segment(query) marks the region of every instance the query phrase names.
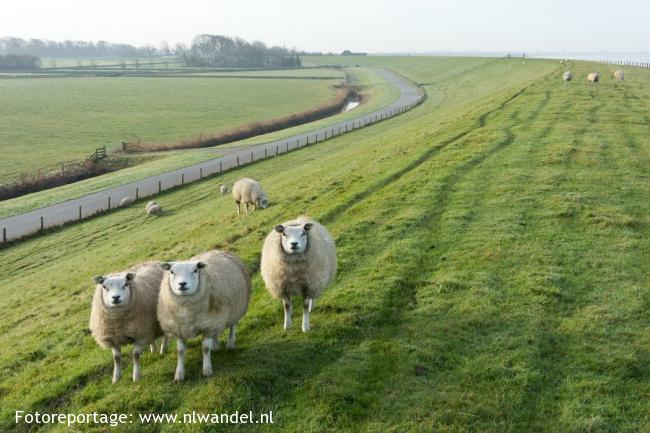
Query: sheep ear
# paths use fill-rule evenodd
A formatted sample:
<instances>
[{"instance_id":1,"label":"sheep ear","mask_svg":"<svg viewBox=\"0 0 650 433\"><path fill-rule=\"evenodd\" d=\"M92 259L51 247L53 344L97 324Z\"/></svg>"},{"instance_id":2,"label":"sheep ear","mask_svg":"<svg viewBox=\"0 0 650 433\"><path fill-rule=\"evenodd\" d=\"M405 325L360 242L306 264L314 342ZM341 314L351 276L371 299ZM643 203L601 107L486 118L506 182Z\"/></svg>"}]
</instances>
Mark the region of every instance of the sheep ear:
<instances>
[{"instance_id":1,"label":"sheep ear","mask_svg":"<svg viewBox=\"0 0 650 433\"><path fill-rule=\"evenodd\" d=\"M105 278L106 277L99 275L97 275L93 277L93 282L96 284L102 284L104 282Z\"/></svg>"},{"instance_id":2,"label":"sheep ear","mask_svg":"<svg viewBox=\"0 0 650 433\"><path fill-rule=\"evenodd\" d=\"M202 269L206 267L206 264L203 262L199 261L198 263L197 261L197 267L198 269Z\"/></svg>"},{"instance_id":3,"label":"sheep ear","mask_svg":"<svg viewBox=\"0 0 650 433\"><path fill-rule=\"evenodd\" d=\"M303 228L305 232L309 231L312 228L313 224L314 223L305 223Z\"/></svg>"},{"instance_id":4,"label":"sheep ear","mask_svg":"<svg viewBox=\"0 0 650 433\"><path fill-rule=\"evenodd\" d=\"M159 266L161 269L169 271L171 267L171 263L167 262L163 262L159 264Z\"/></svg>"},{"instance_id":5,"label":"sheep ear","mask_svg":"<svg viewBox=\"0 0 650 433\"><path fill-rule=\"evenodd\" d=\"M284 226L280 224L274 227L274 230L279 233L284 233Z\"/></svg>"},{"instance_id":6,"label":"sheep ear","mask_svg":"<svg viewBox=\"0 0 650 433\"><path fill-rule=\"evenodd\" d=\"M130 272L126 274L126 280L128 281L132 281L135 277L135 273L130 273Z\"/></svg>"}]
</instances>

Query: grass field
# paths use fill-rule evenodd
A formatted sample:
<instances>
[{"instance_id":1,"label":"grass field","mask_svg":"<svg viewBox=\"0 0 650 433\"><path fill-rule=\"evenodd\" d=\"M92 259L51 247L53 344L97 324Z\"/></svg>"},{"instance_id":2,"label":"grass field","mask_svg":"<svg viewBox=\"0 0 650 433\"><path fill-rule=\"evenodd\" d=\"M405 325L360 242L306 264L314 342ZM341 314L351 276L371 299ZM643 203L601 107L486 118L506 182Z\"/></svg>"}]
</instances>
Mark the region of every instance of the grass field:
<instances>
[{"instance_id":1,"label":"grass field","mask_svg":"<svg viewBox=\"0 0 650 433\"><path fill-rule=\"evenodd\" d=\"M157 219L144 216L140 204L16 244L2 251L0 321L0 430L26 430L13 423L13 411L155 413L273 411L276 425L255 427L253 431L314 432L637 432L650 430L649 310L650 262L648 104L650 71L628 69L625 83L615 84L606 78L607 66L582 63L571 65L578 78L571 84L562 83L560 65L555 61L457 59L443 69L435 66L446 59L387 59L386 63L415 80L430 82L428 101L405 115L311 147L158 196L168 214ZM90 276L124 268L141 260L183 258L215 246L239 253L253 272L253 295L250 310L239 326L238 350L213 354L214 378L200 378L200 341L189 343L186 383L172 384L176 353L143 356L143 382L131 384L129 360L121 383L110 385L111 354L98 348L85 331L92 293ZM282 306L266 293L258 273L261 242L273 225L304 212L326 223L337 241L340 271L334 285L323 296L312 316L312 333L281 330ZM218 184L247 175L261 180L270 196L271 208L237 218L230 198L215 195ZM130 425L123 431L201 431L197 425ZM581 77L596 67L605 75L601 84L589 88ZM208 431L246 431L250 426L221 426ZM44 426L37 431L68 431L61 426ZM99 425L87 431L106 431Z\"/></svg>"},{"instance_id":2,"label":"grass field","mask_svg":"<svg viewBox=\"0 0 650 433\"><path fill-rule=\"evenodd\" d=\"M362 92L367 98L367 102L354 110L307 124L237 142L213 148L149 154L140 154L136 157L153 157L154 159L123 170L48 190L34 193L13 199L0 202L0 217L5 217L61 201L74 198L113 186L140 179L217 157L220 153L219 148L261 143L283 138L308 130L328 125L363 114L371 112L398 99L399 91L393 86L382 79L375 71L365 68L351 68L350 72L355 76L357 84L362 87ZM272 88L274 82L286 83L279 88L297 83L298 88L302 88L302 83L307 82L306 88L311 88L324 90L339 81L317 81L310 85L311 80L290 81L280 80L269 80L268 89ZM219 88L228 88L239 80L224 80L204 81ZM156 123L164 123L157 113L138 113L136 117L149 116ZM193 130L176 119L173 123L188 130L187 134L194 137L197 129ZM249 107L248 110L273 112L273 106ZM310 93L298 96L302 101L312 101ZM142 128L135 120L129 120L135 127ZM245 83L256 82L259 80L241 80ZM20 154L13 157L17 159L25 158ZM221 104L218 108L220 114L224 108ZM114 80L129 80L133 79L115 78ZM193 113L190 108L190 114L183 114L183 118ZM42 136L47 131L39 131ZM169 111L168 116L175 115ZM242 94L238 97L243 101ZM225 114L226 118L233 115ZM242 115L244 109L240 107ZM201 116L207 116L206 112Z\"/></svg>"},{"instance_id":3,"label":"grass field","mask_svg":"<svg viewBox=\"0 0 650 433\"><path fill-rule=\"evenodd\" d=\"M110 149L119 148L121 142L138 138L145 142L171 142L205 133L216 133L255 120L261 120L307 110L333 97L337 80L263 80L231 79L227 80L166 78L50 78L37 80L0 80L0 128L3 132L0 142L5 162L0 170L0 184L14 180L22 173L31 172L59 161L84 158L97 148L105 145Z\"/></svg>"}]
</instances>

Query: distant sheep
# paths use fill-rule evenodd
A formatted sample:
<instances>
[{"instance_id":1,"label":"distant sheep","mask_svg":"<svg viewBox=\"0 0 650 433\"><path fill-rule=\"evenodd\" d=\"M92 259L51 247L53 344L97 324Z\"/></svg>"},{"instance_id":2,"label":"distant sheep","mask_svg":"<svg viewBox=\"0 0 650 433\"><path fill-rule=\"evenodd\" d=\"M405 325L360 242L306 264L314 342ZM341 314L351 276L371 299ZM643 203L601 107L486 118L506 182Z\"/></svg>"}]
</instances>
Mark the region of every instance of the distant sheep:
<instances>
[{"instance_id":1,"label":"distant sheep","mask_svg":"<svg viewBox=\"0 0 650 433\"><path fill-rule=\"evenodd\" d=\"M229 190L229 188L227 184L222 184L220 187L220 191L221 195L225 195Z\"/></svg>"},{"instance_id":2,"label":"distant sheep","mask_svg":"<svg viewBox=\"0 0 650 433\"><path fill-rule=\"evenodd\" d=\"M235 182L232 189L232 194L237 207L237 213L241 214L240 207L241 202L245 203L246 213L248 213L248 205L252 203L254 211L258 207L264 209L269 206L267 196L259 182L249 178L242 178Z\"/></svg>"},{"instance_id":3,"label":"distant sheep","mask_svg":"<svg viewBox=\"0 0 650 433\"><path fill-rule=\"evenodd\" d=\"M180 383L185 378L185 362L186 340L202 333L203 376L213 375L210 353L212 349L218 349L218 339L226 327L231 328L227 345L229 349L235 348L236 330L237 322L245 315L250 300L251 288L250 278L242 261L233 254L216 250L212 250L196 256L187 261L161 263L161 268L167 271L162 281L158 306L158 318L160 325L166 334L176 338L178 359L174 380Z\"/></svg>"},{"instance_id":4,"label":"distant sheep","mask_svg":"<svg viewBox=\"0 0 650 433\"><path fill-rule=\"evenodd\" d=\"M124 197L120 202L120 206L126 206L134 202L134 201L135 200L130 197Z\"/></svg>"},{"instance_id":5,"label":"distant sheep","mask_svg":"<svg viewBox=\"0 0 650 433\"><path fill-rule=\"evenodd\" d=\"M573 75L571 71L567 71L563 73L563 80L566 82L572 81Z\"/></svg>"},{"instance_id":6,"label":"distant sheep","mask_svg":"<svg viewBox=\"0 0 650 433\"><path fill-rule=\"evenodd\" d=\"M613 74L614 79L617 81L623 81L624 79L624 71L622 70L616 70Z\"/></svg>"},{"instance_id":7,"label":"distant sheep","mask_svg":"<svg viewBox=\"0 0 650 433\"><path fill-rule=\"evenodd\" d=\"M162 207L159 205L154 201L149 201L147 204L145 209L147 214L152 215L158 215L162 213Z\"/></svg>"},{"instance_id":8,"label":"distant sheep","mask_svg":"<svg viewBox=\"0 0 650 433\"><path fill-rule=\"evenodd\" d=\"M303 314L302 331L306 332L310 330L309 313L314 309L314 301L335 278L337 267L336 247L332 237L325 227L314 220L303 216L276 226L268 235L263 245L261 263L261 274L267 289L273 297L282 299L284 308L284 330L289 329L291 325L292 305L291 296L303 296Z\"/></svg>"},{"instance_id":9,"label":"distant sheep","mask_svg":"<svg viewBox=\"0 0 650 433\"><path fill-rule=\"evenodd\" d=\"M112 382L116 383L121 377L121 347L133 342L133 381L137 381L141 378L140 362L143 346L150 345L152 353L156 351L156 337L163 335L156 316L159 289L164 273L157 263L149 262L130 267L127 271L103 276L96 276L92 279L96 286L92 302L89 328L97 344L104 348L111 348L113 353L114 367ZM161 353L167 348L167 338L163 337Z\"/></svg>"},{"instance_id":10,"label":"distant sheep","mask_svg":"<svg viewBox=\"0 0 650 433\"><path fill-rule=\"evenodd\" d=\"M591 72L593 73L589 73L587 78L588 80L588 84L591 85L598 82L599 80L599 73L597 72Z\"/></svg>"}]
</instances>

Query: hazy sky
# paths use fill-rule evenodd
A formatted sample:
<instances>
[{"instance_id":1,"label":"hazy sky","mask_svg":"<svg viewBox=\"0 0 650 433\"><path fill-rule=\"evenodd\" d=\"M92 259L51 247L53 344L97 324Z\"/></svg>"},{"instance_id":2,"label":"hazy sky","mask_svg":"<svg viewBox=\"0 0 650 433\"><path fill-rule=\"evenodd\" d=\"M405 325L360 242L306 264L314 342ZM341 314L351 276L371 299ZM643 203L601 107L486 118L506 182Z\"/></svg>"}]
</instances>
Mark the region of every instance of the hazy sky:
<instances>
[{"instance_id":1,"label":"hazy sky","mask_svg":"<svg viewBox=\"0 0 650 433\"><path fill-rule=\"evenodd\" d=\"M373 52L436 51L463 51L470 50L493 51L650 51L650 0L448 0L444 1L386 0L239 0L188 0L182 1L152 0L0 0L0 36L34 37L56 40L103 40L141 45L148 43L158 46L161 41L188 43L198 33L222 34L307 50L339 52L344 49Z\"/></svg>"}]
</instances>

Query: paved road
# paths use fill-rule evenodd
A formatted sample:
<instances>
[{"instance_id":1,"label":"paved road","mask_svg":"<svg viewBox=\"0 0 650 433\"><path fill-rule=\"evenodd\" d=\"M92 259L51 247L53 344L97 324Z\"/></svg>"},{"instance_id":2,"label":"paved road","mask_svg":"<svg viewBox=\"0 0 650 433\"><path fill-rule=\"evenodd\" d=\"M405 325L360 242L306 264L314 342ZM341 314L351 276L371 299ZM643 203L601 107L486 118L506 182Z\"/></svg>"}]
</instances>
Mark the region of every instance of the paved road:
<instances>
[{"instance_id":1,"label":"paved road","mask_svg":"<svg viewBox=\"0 0 650 433\"><path fill-rule=\"evenodd\" d=\"M166 173L150 177L74 199L61 202L0 220L0 241L4 242L20 238L43 229L57 226L84 218L118 206L123 197L141 198L153 195L184 183L189 183L214 174L269 157L287 152L360 128L396 115L408 110L419 104L426 97L422 90L392 71L380 69L376 72L399 89L400 97L397 101L371 113L352 119L276 141L240 148L229 152L223 156Z\"/></svg>"}]
</instances>

